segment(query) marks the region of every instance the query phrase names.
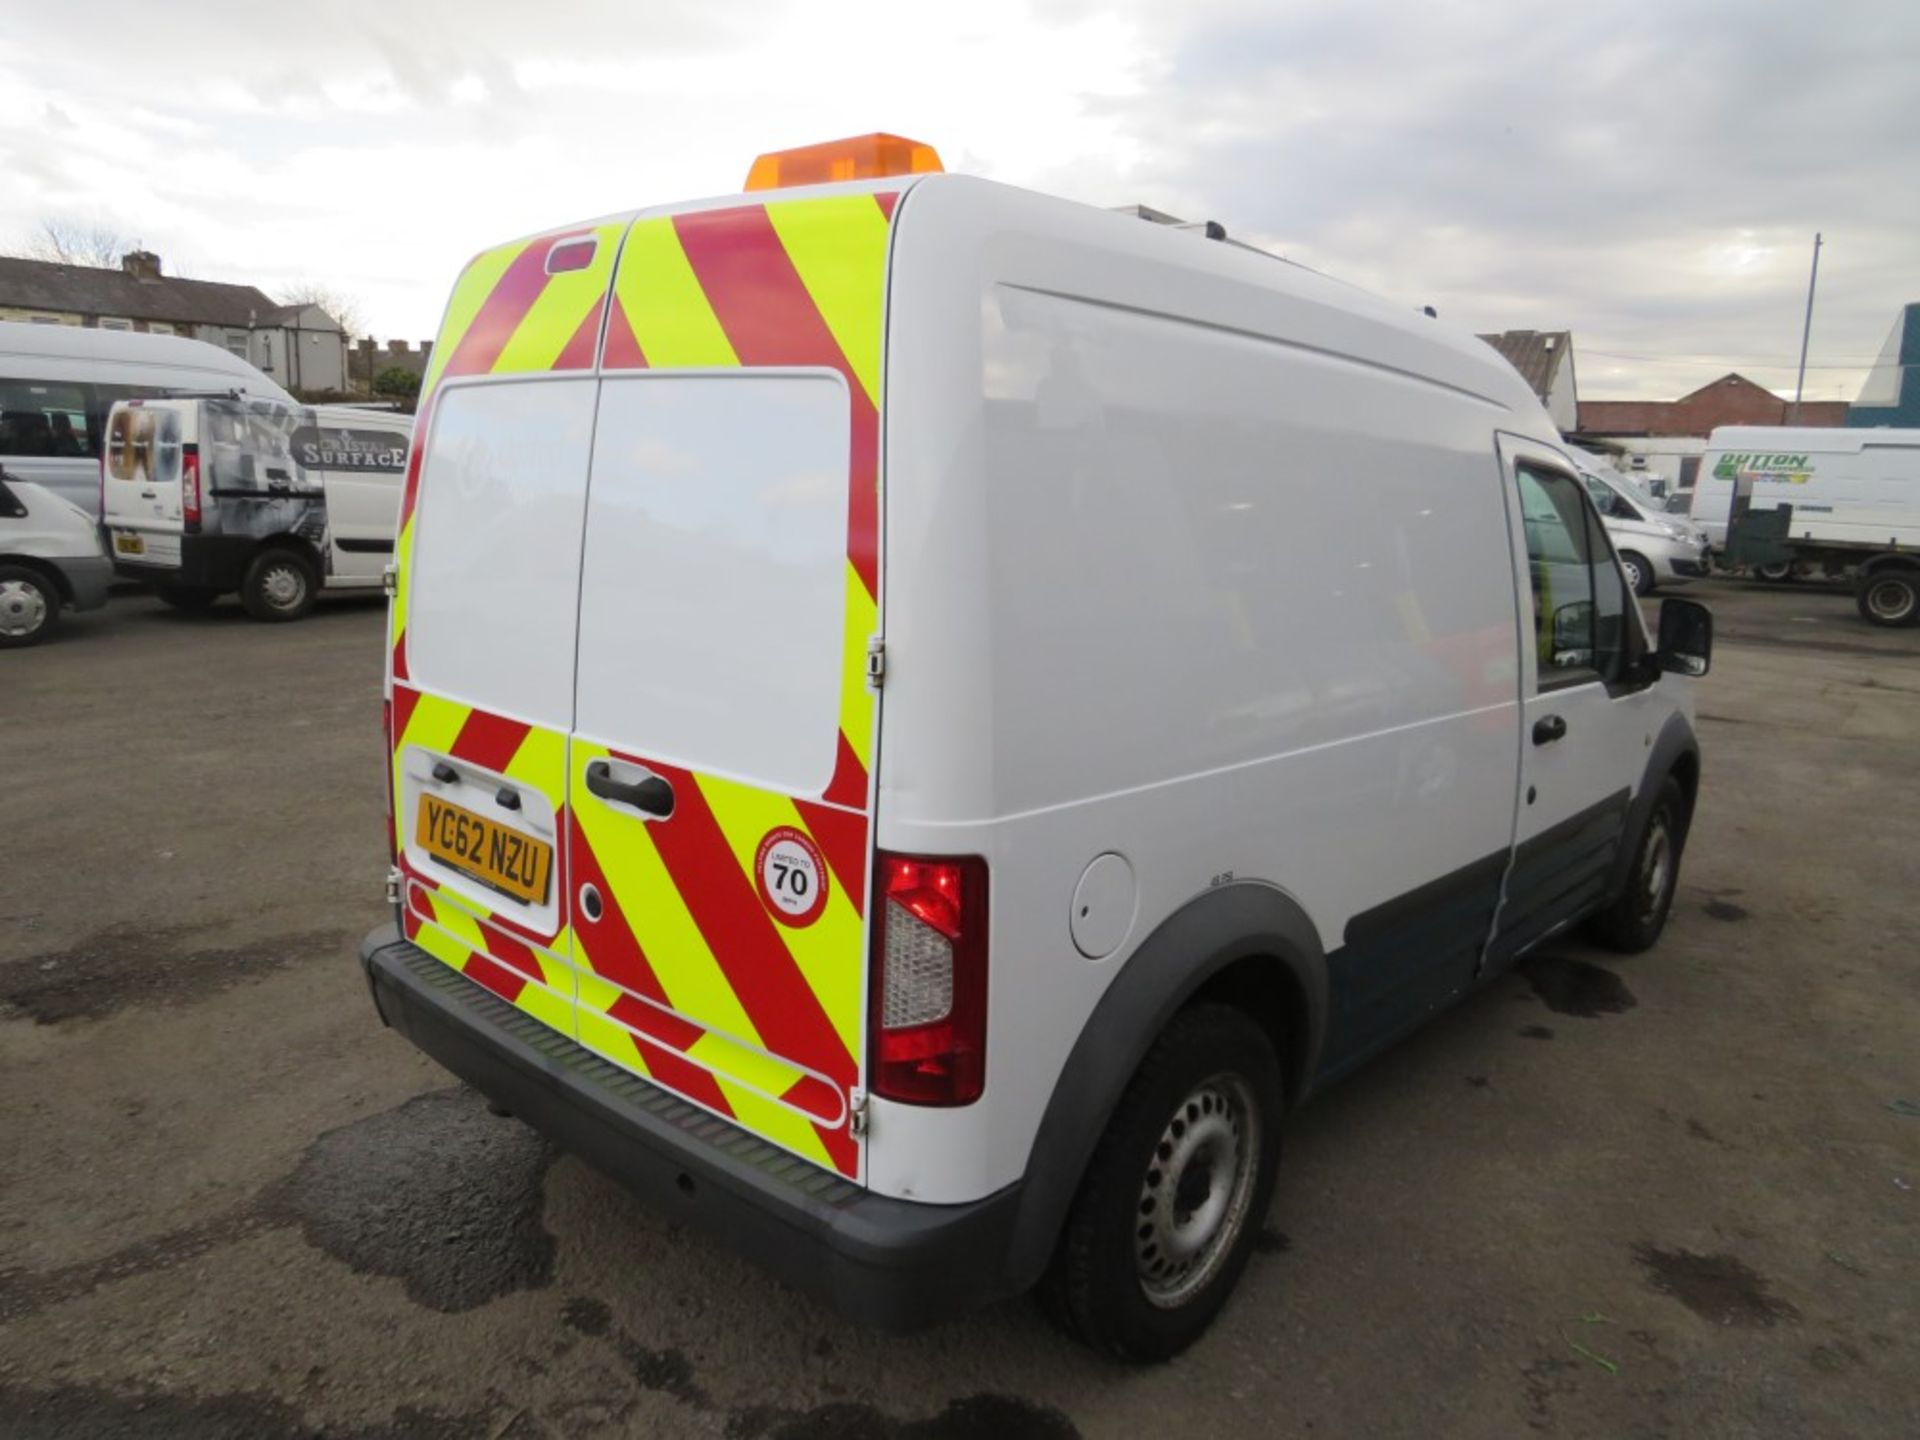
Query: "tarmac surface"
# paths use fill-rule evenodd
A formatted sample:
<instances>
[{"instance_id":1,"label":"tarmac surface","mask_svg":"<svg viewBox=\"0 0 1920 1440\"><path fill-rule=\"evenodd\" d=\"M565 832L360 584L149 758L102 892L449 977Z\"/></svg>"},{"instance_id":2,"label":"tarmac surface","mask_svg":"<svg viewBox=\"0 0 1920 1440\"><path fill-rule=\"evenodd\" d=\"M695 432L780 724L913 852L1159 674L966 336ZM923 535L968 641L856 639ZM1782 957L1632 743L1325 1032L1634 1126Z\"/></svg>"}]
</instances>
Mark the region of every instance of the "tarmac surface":
<instances>
[{"instance_id":1,"label":"tarmac surface","mask_svg":"<svg viewBox=\"0 0 1920 1440\"><path fill-rule=\"evenodd\" d=\"M126 596L36 650L0 655L0 1436L221 1440L722 1436L740 1440L1062 1440L1076 1436L1916 1436L1920 1425L1920 632L1870 629L1840 592L1716 582L1691 589L1717 610L1716 667L1699 691L1704 789L1669 933L1653 952L1630 960L1559 942L1298 1114L1257 1257L1220 1324L1186 1356L1159 1369L1119 1370L1057 1336L1024 1300L903 1340L861 1331L706 1241L658 1222L612 1183L486 1106L376 1021L353 953L359 936L384 918L378 604L337 601L295 627L256 626L230 605L199 618Z\"/></svg>"}]
</instances>

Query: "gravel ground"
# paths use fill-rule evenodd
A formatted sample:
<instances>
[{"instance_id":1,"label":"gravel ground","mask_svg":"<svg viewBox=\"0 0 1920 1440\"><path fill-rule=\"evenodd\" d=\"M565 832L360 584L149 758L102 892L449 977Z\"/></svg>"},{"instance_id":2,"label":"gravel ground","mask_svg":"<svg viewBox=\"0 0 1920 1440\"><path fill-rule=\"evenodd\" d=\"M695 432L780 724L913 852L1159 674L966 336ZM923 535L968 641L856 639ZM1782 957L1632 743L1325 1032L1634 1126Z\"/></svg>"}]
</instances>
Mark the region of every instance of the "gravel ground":
<instances>
[{"instance_id":1,"label":"gravel ground","mask_svg":"<svg viewBox=\"0 0 1920 1440\"><path fill-rule=\"evenodd\" d=\"M591 1170L480 1103L376 1022L352 952L382 915L378 605L334 602L297 627L254 626L231 607L193 618L129 596L0 664L0 1436L42 1438L730 1436L738 1440L1029 1440L1136 1435L1890 1436L1920 1435L1920 885L1920 631L1872 631L1837 592L1713 583L1720 647L1700 699L1706 787L1671 928L1658 950L1630 960L1558 944L1298 1115L1256 1264L1215 1332L1171 1366L1123 1372L1063 1341L1022 1301L904 1340L859 1331L703 1240L664 1225Z\"/></svg>"}]
</instances>

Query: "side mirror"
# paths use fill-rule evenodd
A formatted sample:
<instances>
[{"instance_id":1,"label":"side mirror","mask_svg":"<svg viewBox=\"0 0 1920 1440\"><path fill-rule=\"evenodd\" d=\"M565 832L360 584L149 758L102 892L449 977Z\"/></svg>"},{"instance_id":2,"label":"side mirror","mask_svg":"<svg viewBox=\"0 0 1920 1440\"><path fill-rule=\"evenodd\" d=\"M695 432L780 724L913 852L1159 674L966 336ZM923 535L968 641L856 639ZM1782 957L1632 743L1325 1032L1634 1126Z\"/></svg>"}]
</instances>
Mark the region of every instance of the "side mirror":
<instances>
[{"instance_id":1,"label":"side mirror","mask_svg":"<svg viewBox=\"0 0 1920 1440\"><path fill-rule=\"evenodd\" d=\"M1663 601L1659 616L1657 658L1662 671L1694 677L1703 676L1709 672L1713 637L1712 611L1699 602L1678 598L1668 598Z\"/></svg>"}]
</instances>

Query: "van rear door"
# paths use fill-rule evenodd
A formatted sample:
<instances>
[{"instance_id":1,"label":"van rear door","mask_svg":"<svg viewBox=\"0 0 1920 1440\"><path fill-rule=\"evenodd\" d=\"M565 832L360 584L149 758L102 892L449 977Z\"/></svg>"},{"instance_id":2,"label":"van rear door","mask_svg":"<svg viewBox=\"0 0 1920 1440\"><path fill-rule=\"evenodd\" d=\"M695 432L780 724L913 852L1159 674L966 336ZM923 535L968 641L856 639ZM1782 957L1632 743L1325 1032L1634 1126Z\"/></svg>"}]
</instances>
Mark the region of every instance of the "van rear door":
<instances>
[{"instance_id":1,"label":"van rear door","mask_svg":"<svg viewBox=\"0 0 1920 1440\"><path fill-rule=\"evenodd\" d=\"M197 464L194 426L196 402L134 402L117 403L108 414L102 464L102 518L108 529L113 559L129 565L178 568L181 558L181 536L184 530L183 479L189 467Z\"/></svg>"},{"instance_id":2,"label":"van rear door","mask_svg":"<svg viewBox=\"0 0 1920 1440\"><path fill-rule=\"evenodd\" d=\"M868 646L877 636L877 394L890 197L865 192L639 219L628 231L605 346L581 571L578 678L568 786L580 1042L805 1157L849 1176L861 1173L854 1123L863 1054L870 776L879 698L867 681Z\"/></svg>"}]
</instances>

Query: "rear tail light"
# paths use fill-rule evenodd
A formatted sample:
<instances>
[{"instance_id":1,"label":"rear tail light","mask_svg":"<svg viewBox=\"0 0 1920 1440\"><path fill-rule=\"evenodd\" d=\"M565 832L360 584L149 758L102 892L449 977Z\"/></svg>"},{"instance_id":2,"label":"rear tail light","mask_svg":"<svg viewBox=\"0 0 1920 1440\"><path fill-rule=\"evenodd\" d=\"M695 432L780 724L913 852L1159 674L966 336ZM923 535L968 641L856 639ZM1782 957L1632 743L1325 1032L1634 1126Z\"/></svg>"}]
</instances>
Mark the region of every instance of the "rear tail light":
<instances>
[{"instance_id":1,"label":"rear tail light","mask_svg":"<svg viewBox=\"0 0 1920 1440\"><path fill-rule=\"evenodd\" d=\"M103 445L100 452L98 486L98 506L97 513L101 522L104 523L106 518L106 508L105 504L107 471L107 447Z\"/></svg>"},{"instance_id":2,"label":"rear tail light","mask_svg":"<svg viewBox=\"0 0 1920 1440\"><path fill-rule=\"evenodd\" d=\"M987 863L979 857L911 857L881 852L878 856L878 896L881 912L874 925L869 1090L881 1098L928 1106L962 1106L979 1099L984 1086L986 1029L988 877Z\"/></svg>"},{"instance_id":3,"label":"rear tail light","mask_svg":"<svg viewBox=\"0 0 1920 1440\"><path fill-rule=\"evenodd\" d=\"M181 491L183 520L188 529L197 529L202 522L202 504L199 455L196 445L182 446L181 469Z\"/></svg>"}]
</instances>

